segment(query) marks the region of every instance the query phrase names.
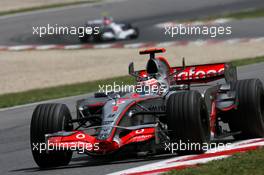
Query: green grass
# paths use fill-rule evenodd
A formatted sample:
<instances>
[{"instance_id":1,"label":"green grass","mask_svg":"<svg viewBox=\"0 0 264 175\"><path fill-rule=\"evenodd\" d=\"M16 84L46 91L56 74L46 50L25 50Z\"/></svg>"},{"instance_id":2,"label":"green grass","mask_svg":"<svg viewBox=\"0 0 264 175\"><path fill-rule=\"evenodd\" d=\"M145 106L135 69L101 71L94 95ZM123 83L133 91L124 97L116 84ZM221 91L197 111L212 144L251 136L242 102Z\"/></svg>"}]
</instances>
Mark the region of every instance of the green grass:
<instances>
[{"instance_id":1,"label":"green grass","mask_svg":"<svg viewBox=\"0 0 264 175\"><path fill-rule=\"evenodd\" d=\"M0 108L9 107L19 105L47 100L78 95L85 94L90 92L94 92L99 90L99 85L113 84L111 83L115 82L118 84L133 84L133 82L134 78L130 76L121 76L123 77L119 77L108 79L95 81L73 84L47 88L33 90L22 92L0 95ZM260 57L252 58L249 59L245 59L233 61L231 63L236 66L241 66L243 65L256 63L260 62L264 62L264 56Z\"/></svg>"},{"instance_id":2,"label":"green grass","mask_svg":"<svg viewBox=\"0 0 264 175\"><path fill-rule=\"evenodd\" d=\"M264 56L260 56L260 57L251 58L247 59L236 59L236 60L231 62L233 65L239 67L237 66L242 66L252 64L263 62L264 62Z\"/></svg>"},{"instance_id":3,"label":"green grass","mask_svg":"<svg viewBox=\"0 0 264 175\"><path fill-rule=\"evenodd\" d=\"M46 88L33 90L22 92L0 95L0 108L9 107L19 105L36 102L46 100L59 98L78 95L85 94L91 92L95 92L100 90L99 85L106 85L111 84L116 81L116 84L133 84L134 79L130 76L123 76L121 77L116 77L114 78L88 82L69 85L65 85L61 86Z\"/></svg>"},{"instance_id":4,"label":"green grass","mask_svg":"<svg viewBox=\"0 0 264 175\"><path fill-rule=\"evenodd\" d=\"M48 5L39 6L33 7L24 8L13 10L6 11L0 12L0 16L7 15L9 15L19 13L33 11L42 10L46 9L62 7L74 5L89 3L99 2L101 0L92 0L90 1L84 0L82 1L73 2L61 3L56 3Z\"/></svg>"},{"instance_id":5,"label":"green grass","mask_svg":"<svg viewBox=\"0 0 264 175\"><path fill-rule=\"evenodd\" d=\"M263 164L264 160L264 148L261 149L244 153L240 153L236 154L233 156L225 159L212 161L206 164L200 165L196 167L176 171L176 170L171 171L165 174L170 175L263 175L264 173L264 168Z\"/></svg>"}]
</instances>

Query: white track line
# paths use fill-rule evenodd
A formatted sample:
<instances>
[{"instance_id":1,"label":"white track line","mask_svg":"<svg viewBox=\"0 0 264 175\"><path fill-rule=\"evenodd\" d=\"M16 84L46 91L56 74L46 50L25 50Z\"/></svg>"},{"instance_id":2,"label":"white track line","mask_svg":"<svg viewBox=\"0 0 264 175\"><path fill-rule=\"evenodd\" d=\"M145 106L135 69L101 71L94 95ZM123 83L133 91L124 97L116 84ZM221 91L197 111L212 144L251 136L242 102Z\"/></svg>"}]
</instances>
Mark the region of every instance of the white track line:
<instances>
[{"instance_id":1,"label":"white track line","mask_svg":"<svg viewBox=\"0 0 264 175\"><path fill-rule=\"evenodd\" d=\"M0 108L0 112L8 111L13 110L19 109L23 108L32 107L39 104L48 103L52 103L61 101L65 101L74 99L78 99L79 97L79 99L84 97L87 96L87 97L92 95L94 93L87 93L89 94L85 94L73 96L66 97L55 99L48 100L32 103L21 105L10 107L4 108Z\"/></svg>"},{"instance_id":2,"label":"white track line","mask_svg":"<svg viewBox=\"0 0 264 175\"><path fill-rule=\"evenodd\" d=\"M136 175L147 174L157 174L171 170L176 169L182 169L190 167L195 166L198 164L202 164L214 160L226 158L234 154L239 152L243 152L251 150L254 150L260 147L264 146L264 138L259 138L261 139L254 139L242 141L230 144L227 147L210 150L203 154L198 155L194 155L182 156L169 159L158 162L145 165L113 173L109 174L112 175L133 175L138 174Z\"/></svg>"},{"instance_id":3,"label":"white track line","mask_svg":"<svg viewBox=\"0 0 264 175\"><path fill-rule=\"evenodd\" d=\"M200 40L202 39L192 41L186 40L181 41L159 42L154 43L152 42L139 43L127 44L118 43L108 44L87 44L65 45L58 45L54 44L46 45L29 45L7 46L0 46L0 52L7 51L17 51L38 50L50 50L54 49L63 50L87 49L97 49L118 48L132 48L153 47L158 47L179 46L186 46L190 44L198 45L199 46L203 45L207 45L223 43L234 44L238 43L255 42L260 42L264 41L264 37L259 37L257 38L235 38L226 40L210 39Z\"/></svg>"},{"instance_id":4,"label":"white track line","mask_svg":"<svg viewBox=\"0 0 264 175\"><path fill-rule=\"evenodd\" d=\"M171 27L175 27L179 25L186 26L208 26L224 24L229 22L233 20L232 18L217 18L219 19L204 21L199 21L185 22L181 22L173 21L162 23L156 24L155 26L159 28Z\"/></svg>"}]
</instances>

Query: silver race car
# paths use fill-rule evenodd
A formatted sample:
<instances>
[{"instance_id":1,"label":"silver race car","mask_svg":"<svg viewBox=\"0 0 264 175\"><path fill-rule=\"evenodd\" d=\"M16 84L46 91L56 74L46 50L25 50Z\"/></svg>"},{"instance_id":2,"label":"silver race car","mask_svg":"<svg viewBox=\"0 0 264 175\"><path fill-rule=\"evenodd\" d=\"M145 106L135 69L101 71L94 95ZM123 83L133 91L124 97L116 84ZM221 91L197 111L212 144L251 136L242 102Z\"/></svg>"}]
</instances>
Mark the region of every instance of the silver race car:
<instances>
[{"instance_id":1,"label":"silver race car","mask_svg":"<svg viewBox=\"0 0 264 175\"><path fill-rule=\"evenodd\" d=\"M162 56L156 56L156 54L165 52L165 48L152 48L140 51L140 54L149 54L145 70L135 71L133 63L129 63L129 74L136 79L134 89L130 87L126 90L117 91L108 93L100 92L76 102L76 114L73 119L69 109L65 104L51 103L38 105L33 112L30 130L30 136L32 152L35 161L39 167L46 168L66 165L71 161L73 152L89 155L88 159L101 158L112 158L117 155L127 156L131 154L145 157L160 154L168 154L167 145L185 145L183 149L179 146L171 148L180 154L196 154L205 152L212 141L219 141L232 136L236 139L263 138L264 134L264 96L263 85L260 80L256 79L237 80L236 68L228 63L220 63L186 66L184 59L180 67L170 66L166 58ZM197 86L206 88L202 91L196 91ZM47 145L39 150L34 147L40 145ZM224 129L223 125L229 125L229 130Z\"/></svg>"},{"instance_id":2,"label":"silver race car","mask_svg":"<svg viewBox=\"0 0 264 175\"><path fill-rule=\"evenodd\" d=\"M87 34L87 33L81 36L79 36L79 38L82 43L91 42L97 42L110 41L117 40L136 39L139 35L139 31L137 27L135 27L128 23L119 23L114 21L113 18L109 17L104 17L101 19L89 21L88 20L84 27L92 28L94 29L92 33L91 34Z\"/></svg>"}]
</instances>

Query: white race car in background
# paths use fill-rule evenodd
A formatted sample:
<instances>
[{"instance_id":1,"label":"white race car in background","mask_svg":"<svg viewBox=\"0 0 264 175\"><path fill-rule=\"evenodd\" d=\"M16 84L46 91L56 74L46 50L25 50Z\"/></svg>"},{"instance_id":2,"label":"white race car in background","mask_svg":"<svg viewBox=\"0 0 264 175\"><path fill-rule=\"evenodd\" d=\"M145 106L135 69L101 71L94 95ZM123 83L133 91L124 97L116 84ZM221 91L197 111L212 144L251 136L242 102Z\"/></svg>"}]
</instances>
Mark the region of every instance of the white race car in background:
<instances>
[{"instance_id":1,"label":"white race car in background","mask_svg":"<svg viewBox=\"0 0 264 175\"><path fill-rule=\"evenodd\" d=\"M136 39L139 35L139 31L137 27L133 27L131 24L127 23L120 23L114 22L112 18L108 17L103 17L105 18L101 19L89 21L85 24L85 27L96 28L98 30L94 30L92 34L84 34L84 36L79 36L79 38L82 43L91 42L97 42L108 41L117 40Z\"/></svg>"}]
</instances>

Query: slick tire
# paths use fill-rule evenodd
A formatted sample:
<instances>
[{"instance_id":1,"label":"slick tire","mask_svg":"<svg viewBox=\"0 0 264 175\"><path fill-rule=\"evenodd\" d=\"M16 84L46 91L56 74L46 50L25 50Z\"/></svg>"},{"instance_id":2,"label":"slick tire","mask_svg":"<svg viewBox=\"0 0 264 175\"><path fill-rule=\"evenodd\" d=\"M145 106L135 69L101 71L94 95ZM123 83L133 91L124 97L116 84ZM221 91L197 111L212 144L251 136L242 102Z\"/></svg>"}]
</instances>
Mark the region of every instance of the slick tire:
<instances>
[{"instance_id":1,"label":"slick tire","mask_svg":"<svg viewBox=\"0 0 264 175\"><path fill-rule=\"evenodd\" d=\"M32 116L30 128L30 140L33 157L37 165L41 168L47 168L60 166L67 165L70 161L72 157L72 151L64 150L65 151L59 150L54 150L47 152L42 150L42 152L34 146L40 147L40 144L45 144L45 134L47 134L65 130L66 131L71 131L73 126L68 124L68 121L71 120L71 115L66 105L62 104L39 104L35 109Z\"/></svg>"},{"instance_id":2,"label":"slick tire","mask_svg":"<svg viewBox=\"0 0 264 175\"><path fill-rule=\"evenodd\" d=\"M228 118L228 122L231 132L242 132L239 134L234 136L235 139L246 139L253 138L264 137L264 92L262 82L258 79L249 79L245 80L239 80L232 84L232 89L237 93L238 101L238 106L236 110L231 111Z\"/></svg>"},{"instance_id":3,"label":"slick tire","mask_svg":"<svg viewBox=\"0 0 264 175\"><path fill-rule=\"evenodd\" d=\"M137 39L139 36L139 29L135 27L135 29L134 27L135 33L129 37L131 38L129 39Z\"/></svg>"},{"instance_id":4,"label":"slick tire","mask_svg":"<svg viewBox=\"0 0 264 175\"><path fill-rule=\"evenodd\" d=\"M85 36L79 36L79 39L81 43L88 43L90 38L88 35L83 35Z\"/></svg>"},{"instance_id":5,"label":"slick tire","mask_svg":"<svg viewBox=\"0 0 264 175\"><path fill-rule=\"evenodd\" d=\"M100 34L94 34L92 35L93 39L93 42L97 43L101 43L102 41L102 33L98 33Z\"/></svg>"},{"instance_id":6,"label":"slick tire","mask_svg":"<svg viewBox=\"0 0 264 175\"><path fill-rule=\"evenodd\" d=\"M170 138L173 143L177 142L178 148L177 146L178 153L188 154L193 153L201 153L207 150L203 149L203 144L208 144L210 140L210 131L209 116L204 100L199 92L195 91L188 91L182 92L172 94L168 99L166 107L167 113L167 122ZM189 145L192 143L194 145L190 147L182 150L179 146L180 144Z\"/></svg>"},{"instance_id":7,"label":"slick tire","mask_svg":"<svg viewBox=\"0 0 264 175\"><path fill-rule=\"evenodd\" d=\"M83 33L83 36L80 35L78 36L81 43L88 43L90 40L90 35L89 35L83 32L85 31L81 28L80 29L80 33Z\"/></svg>"}]
</instances>

